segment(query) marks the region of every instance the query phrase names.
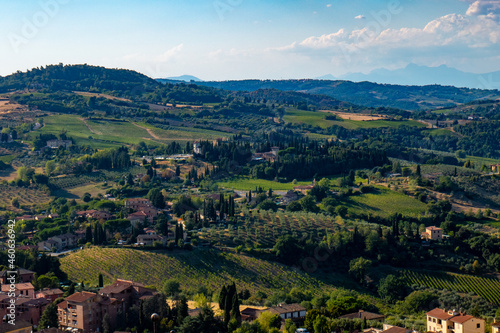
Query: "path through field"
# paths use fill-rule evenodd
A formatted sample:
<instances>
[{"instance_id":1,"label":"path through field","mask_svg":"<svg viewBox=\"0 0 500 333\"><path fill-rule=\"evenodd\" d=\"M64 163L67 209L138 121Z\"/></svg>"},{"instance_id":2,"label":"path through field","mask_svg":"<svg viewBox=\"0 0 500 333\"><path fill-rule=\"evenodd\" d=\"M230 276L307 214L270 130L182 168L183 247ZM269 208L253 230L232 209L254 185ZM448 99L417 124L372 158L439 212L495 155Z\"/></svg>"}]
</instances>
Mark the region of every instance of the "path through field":
<instances>
[{"instance_id":1,"label":"path through field","mask_svg":"<svg viewBox=\"0 0 500 333\"><path fill-rule=\"evenodd\" d=\"M142 129L145 129L151 137L152 137L157 140L165 140L165 139L158 136L154 133L151 129L144 126L142 126L134 122L131 122L133 125Z\"/></svg>"},{"instance_id":2,"label":"path through field","mask_svg":"<svg viewBox=\"0 0 500 333\"><path fill-rule=\"evenodd\" d=\"M88 124L84 118L77 118L82 121L89 130L91 132L97 135L102 135L102 132L95 130Z\"/></svg>"}]
</instances>

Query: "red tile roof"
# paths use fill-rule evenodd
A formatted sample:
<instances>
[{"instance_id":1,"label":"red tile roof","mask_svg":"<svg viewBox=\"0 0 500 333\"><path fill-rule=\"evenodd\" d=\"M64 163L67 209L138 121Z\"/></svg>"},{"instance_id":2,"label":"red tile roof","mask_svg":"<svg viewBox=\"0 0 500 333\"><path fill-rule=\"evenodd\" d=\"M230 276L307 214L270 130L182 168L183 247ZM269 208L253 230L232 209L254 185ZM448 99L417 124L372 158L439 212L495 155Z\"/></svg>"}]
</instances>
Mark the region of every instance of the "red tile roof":
<instances>
[{"instance_id":1,"label":"red tile roof","mask_svg":"<svg viewBox=\"0 0 500 333\"><path fill-rule=\"evenodd\" d=\"M97 294L90 292L83 291L81 292L77 292L71 295L66 298L66 301L81 302L83 302L95 296Z\"/></svg>"},{"instance_id":2,"label":"red tile roof","mask_svg":"<svg viewBox=\"0 0 500 333\"><path fill-rule=\"evenodd\" d=\"M447 320L452 317L453 317L453 314L449 314L449 313L441 309L437 308L434 309L426 313L427 315L428 316L443 320Z\"/></svg>"},{"instance_id":3,"label":"red tile roof","mask_svg":"<svg viewBox=\"0 0 500 333\"><path fill-rule=\"evenodd\" d=\"M461 314L449 319L453 322L459 323L461 324L469 320L474 318L474 317L470 315Z\"/></svg>"}]
</instances>

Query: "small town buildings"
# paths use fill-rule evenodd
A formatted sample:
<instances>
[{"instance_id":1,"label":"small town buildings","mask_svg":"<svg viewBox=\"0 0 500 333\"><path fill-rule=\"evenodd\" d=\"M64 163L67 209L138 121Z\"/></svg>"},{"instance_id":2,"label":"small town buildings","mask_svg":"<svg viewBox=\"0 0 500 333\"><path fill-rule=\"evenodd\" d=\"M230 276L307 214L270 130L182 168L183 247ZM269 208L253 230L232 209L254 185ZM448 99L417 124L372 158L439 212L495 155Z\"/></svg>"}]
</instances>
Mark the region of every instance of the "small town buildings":
<instances>
[{"instance_id":1,"label":"small town buildings","mask_svg":"<svg viewBox=\"0 0 500 333\"><path fill-rule=\"evenodd\" d=\"M15 288L14 292L16 297L19 296L24 296L33 299L34 297L34 286L29 282L25 283L16 283L14 284ZM7 293L10 291L11 285L9 284L2 284L1 289L2 293Z\"/></svg>"},{"instance_id":2,"label":"small town buildings","mask_svg":"<svg viewBox=\"0 0 500 333\"><path fill-rule=\"evenodd\" d=\"M34 299L29 297L23 296L17 296L15 299L15 315L16 321L26 321L38 326L38 324L43 312L48 304L51 303L47 300L42 298L38 299ZM11 299L8 295L4 294L0 294L0 318L4 318L9 311L8 307L11 303Z\"/></svg>"},{"instance_id":3,"label":"small town buildings","mask_svg":"<svg viewBox=\"0 0 500 333\"><path fill-rule=\"evenodd\" d=\"M148 199L144 198L130 198L125 201L125 208L131 209L134 210L141 210L146 207L152 207L152 205L150 201Z\"/></svg>"},{"instance_id":4,"label":"small town buildings","mask_svg":"<svg viewBox=\"0 0 500 333\"><path fill-rule=\"evenodd\" d=\"M39 251L52 251L54 250L58 252L67 249L71 249L77 246L78 238L75 234L68 233L64 234L51 237L45 241L37 243Z\"/></svg>"},{"instance_id":5,"label":"small town buildings","mask_svg":"<svg viewBox=\"0 0 500 333\"><path fill-rule=\"evenodd\" d=\"M443 238L443 231L441 228L434 226L429 226L431 227L427 227L425 233L423 234L424 238L428 239L429 240L442 240Z\"/></svg>"},{"instance_id":6,"label":"small town buildings","mask_svg":"<svg viewBox=\"0 0 500 333\"><path fill-rule=\"evenodd\" d=\"M448 311L437 308L427 312L427 332L454 333L485 333L485 320L478 318L451 310Z\"/></svg>"},{"instance_id":7,"label":"small town buildings","mask_svg":"<svg viewBox=\"0 0 500 333\"><path fill-rule=\"evenodd\" d=\"M35 298L44 298L51 302L52 302L58 298L63 296L64 292L61 289L57 288L46 288L44 289L36 292L35 294Z\"/></svg>"},{"instance_id":8,"label":"small town buildings","mask_svg":"<svg viewBox=\"0 0 500 333\"><path fill-rule=\"evenodd\" d=\"M17 271L17 275L19 278L19 282L26 283L30 283L33 281L35 272L23 268L19 268ZM0 284L7 284L8 282L7 278L9 277L7 269L2 271L0 271Z\"/></svg>"}]
</instances>

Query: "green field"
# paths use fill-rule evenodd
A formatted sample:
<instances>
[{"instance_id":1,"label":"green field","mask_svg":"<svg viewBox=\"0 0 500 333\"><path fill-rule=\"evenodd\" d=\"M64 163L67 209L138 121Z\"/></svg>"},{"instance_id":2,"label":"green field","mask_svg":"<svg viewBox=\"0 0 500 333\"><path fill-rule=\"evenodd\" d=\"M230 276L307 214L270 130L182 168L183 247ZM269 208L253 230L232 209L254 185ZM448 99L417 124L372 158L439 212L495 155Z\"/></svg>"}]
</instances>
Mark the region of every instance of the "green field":
<instances>
[{"instance_id":1,"label":"green field","mask_svg":"<svg viewBox=\"0 0 500 333\"><path fill-rule=\"evenodd\" d=\"M294 188L292 187L303 185L310 185L313 181L299 181L295 184L291 182L285 183L281 183L273 181L260 179L255 179L247 177L236 177L229 180L225 180L218 183L219 186L225 188L229 189L247 191L251 190L255 190L255 188L260 186L262 189L267 190L270 188L273 190L290 190Z\"/></svg>"},{"instance_id":2,"label":"green field","mask_svg":"<svg viewBox=\"0 0 500 333\"><path fill-rule=\"evenodd\" d=\"M299 272L280 264L242 255L222 252L215 250L204 250L164 252L153 252L131 249L108 248L90 247L61 258L61 269L68 274L68 278L74 281L85 281L86 285L97 285L99 272L103 274L105 283L110 283L115 278L128 279L150 285L161 286L164 280L173 278L180 282L182 288L194 292L203 285L214 292L231 281L235 282L239 290L247 288L254 294L258 290L264 291L269 295L278 290L288 290L294 287L304 290L311 290L315 292L327 292L334 288L305 273Z\"/></svg>"},{"instance_id":3,"label":"green field","mask_svg":"<svg viewBox=\"0 0 500 333\"><path fill-rule=\"evenodd\" d=\"M490 302L497 305L500 305L500 280L495 278L490 278L468 275L443 272L420 271L402 270L402 275L408 285L420 285L438 289L447 289L452 291L465 292L472 292Z\"/></svg>"},{"instance_id":4,"label":"green field","mask_svg":"<svg viewBox=\"0 0 500 333\"><path fill-rule=\"evenodd\" d=\"M39 130L30 134L32 138L40 133L58 135L63 131L67 131L67 135L73 138L77 145L89 145L94 148L106 148L134 144L144 141L163 143L171 141L185 141L213 139L217 138L228 137L228 133L199 129L177 127L172 130L165 130L143 123L136 124L129 122L84 119L78 116L72 115L55 115L46 117L44 119L45 126Z\"/></svg>"},{"instance_id":5,"label":"green field","mask_svg":"<svg viewBox=\"0 0 500 333\"><path fill-rule=\"evenodd\" d=\"M301 123L313 126L318 126L325 129L332 126L336 121L324 119L328 114L321 112L306 111L294 110L287 110L285 115L283 118L286 123L290 123L299 124Z\"/></svg>"},{"instance_id":6,"label":"green field","mask_svg":"<svg viewBox=\"0 0 500 333\"><path fill-rule=\"evenodd\" d=\"M370 128L375 128L386 127L395 128L403 125L417 127L426 127L426 125L413 120L403 121L378 120L362 121L345 119L343 120L329 120L325 119L328 114L323 112L304 111L294 110L288 110L283 118L285 122L289 123L298 124L302 123L313 126L318 126L324 129L336 125L349 129Z\"/></svg>"},{"instance_id":7,"label":"green field","mask_svg":"<svg viewBox=\"0 0 500 333\"><path fill-rule=\"evenodd\" d=\"M378 192L357 195L348 197L344 203L349 209L349 211L356 213L372 213L372 214L386 217L395 213L399 213L410 216L417 216L420 214L424 215L427 209L427 205L418 200L397 192L393 191L381 186L376 186Z\"/></svg>"},{"instance_id":8,"label":"green field","mask_svg":"<svg viewBox=\"0 0 500 333\"><path fill-rule=\"evenodd\" d=\"M333 125L338 125L348 129L371 128L378 128L382 127L395 128L405 125L405 126L420 127L425 127L427 126L416 121L411 120L405 121L400 121L378 120L363 121L347 120L341 121L333 121Z\"/></svg>"}]
</instances>

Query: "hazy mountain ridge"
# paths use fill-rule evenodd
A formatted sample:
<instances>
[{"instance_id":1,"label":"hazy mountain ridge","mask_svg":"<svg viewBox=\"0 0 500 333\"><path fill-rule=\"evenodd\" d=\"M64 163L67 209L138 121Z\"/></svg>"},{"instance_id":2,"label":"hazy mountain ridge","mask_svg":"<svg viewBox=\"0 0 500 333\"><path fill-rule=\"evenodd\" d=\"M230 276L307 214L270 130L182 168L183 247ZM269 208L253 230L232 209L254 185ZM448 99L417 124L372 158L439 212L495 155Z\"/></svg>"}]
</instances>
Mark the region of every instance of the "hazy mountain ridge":
<instances>
[{"instance_id":1,"label":"hazy mountain ridge","mask_svg":"<svg viewBox=\"0 0 500 333\"><path fill-rule=\"evenodd\" d=\"M330 74L317 78L324 80L347 80L356 82L365 81L375 82L385 84L410 85L433 85L435 84L480 89L500 89L500 71L481 74L466 72L443 65L435 67L421 66L410 62L406 67L394 70L390 70L383 68L376 69L367 74L361 73L350 73L335 77Z\"/></svg>"},{"instance_id":2,"label":"hazy mountain ridge","mask_svg":"<svg viewBox=\"0 0 500 333\"><path fill-rule=\"evenodd\" d=\"M410 86L383 84L368 82L356 82L341 80L330 80L297 79L293 80L255 80L198 82L198 84L226 90L241 91L254 91L260 89L273 89L331 96L336 99L359 105L370 107L390 107L416 111L433 109L441 107L453 106L457 104L467 103L475 100L500 98L500 91L463 88L459 88L451 86L430 85L424 86Z\"/></svg>"}]
</instances>

